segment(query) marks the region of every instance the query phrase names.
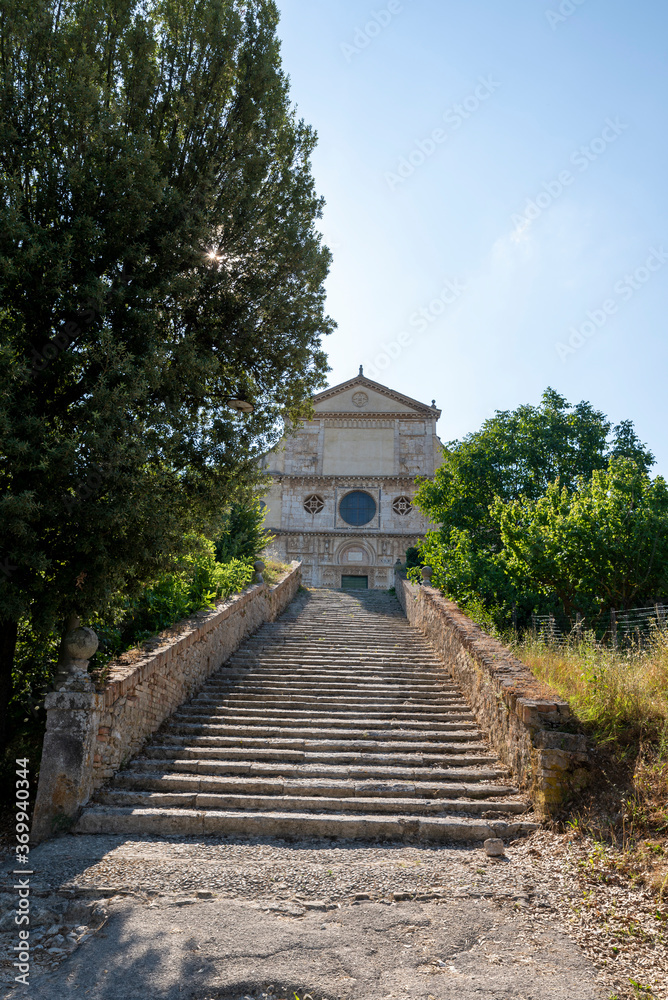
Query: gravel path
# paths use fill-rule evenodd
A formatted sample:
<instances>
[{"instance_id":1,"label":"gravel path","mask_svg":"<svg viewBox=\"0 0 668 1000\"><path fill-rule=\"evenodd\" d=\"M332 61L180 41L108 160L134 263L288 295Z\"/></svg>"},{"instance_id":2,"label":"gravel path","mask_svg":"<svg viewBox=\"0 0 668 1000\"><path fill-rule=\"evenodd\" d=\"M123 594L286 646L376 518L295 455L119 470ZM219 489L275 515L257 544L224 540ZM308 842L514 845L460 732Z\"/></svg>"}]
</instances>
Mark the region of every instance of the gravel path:
<instances>
[{"instance_id":1,"label":"gravel path","mask_svg":"<svg viewBox=\"0 0 668 1000\"><path fill-rule=\"evenodd\" d=\"M505 859L488 859L479 847L448 847L322 842L239 841L141 838L128 840L118 836L69 836L45 843L33 851L31 887L36 903L53 916L55 900L62 912L40 938L43 947L35 950L35 975L54 976L91 948L107 917L122 908L145 912L143 922L157 919L165 906L217 905L217 914L238 903L256 922L276 919L304 929L334 918L345 928L360 917L348 914L379 910L420 912L432 923L445 913L480 914L497 929L491 937L482 932L470 939L461 957L485 959L472 965L473 981L481 968L516 969L533 964L543 977L553 948L565 949L559 967L564 976L584 959L583 992L568 1000L649 997L668 1000L667 922L647 888L610 877L609 859L593 843L541 831L509 846ZM444 944L440 955L425 943L421 953L432 976L454 976L465 959L451 961ZM2 909L7 915L13 902L11 876L0 882ZM412 994L445 1000L447 995L434 979L427 993ZM0 925L4 956L10 939L5 917ZM557 929L564 941L547 946L546 941ZM537 998L558 996L556 979L553 992L526 994ZM5 960L3 983L9 987L11 970ZM360 995L337 986L339 996ZM463 979L456 995L467 996Z\"/></svg>"}]
</instances>

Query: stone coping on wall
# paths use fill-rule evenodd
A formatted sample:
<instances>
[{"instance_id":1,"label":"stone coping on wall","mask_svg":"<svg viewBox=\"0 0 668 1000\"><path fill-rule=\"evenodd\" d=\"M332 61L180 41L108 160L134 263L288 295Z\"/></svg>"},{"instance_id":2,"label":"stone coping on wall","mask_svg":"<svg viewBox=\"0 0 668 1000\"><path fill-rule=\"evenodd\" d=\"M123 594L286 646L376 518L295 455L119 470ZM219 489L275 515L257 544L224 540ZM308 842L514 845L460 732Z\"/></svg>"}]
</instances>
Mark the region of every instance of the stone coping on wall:
<instances>
[{"instance_id":1,"label":"stone coping on wall","mask_svg":"<svg viewBox=\"0 0 668 1000\"><path fill-rule=\"evenodd\" d=\"M519 786L530 794L536 808L543 814L554 814L588 781L590 764L585 736L575 732L569 705L554 690L534 676L529 667L517 658L501 643L487 634L460 610L458 605L433 588L410 583L397 574L395 592L410 622L421 630L432 642L469 702L479 724L489 735L502 760L511 767Z\"/></svg>"},{"instance_id":2,"label":"stone coping on wall","mask_svg":"<svg viewBox=\"0 0 668 1000\"><path fill-rule=\"evenodd\" d=\"M192 645L203 639L227 620L243 614L247 606L255 603L263 593L273 606L265 620L269 620L282 612L286 605L281 599L283 592L298 587L301 581L301 561L295 560L275 584L254 584L220 602L211 611L201 611L173 625L139 647L126 651L116 661L112 661L98 673L97 691L104 694L104 707L107 708L166 666Z\"/></svg>"},{"instance_id":3,"label":"stone coping on wall","mask_svg":"<svg viewBox=\"0 0 668 1000\"><path fill-rule=\"evenodd\" d=\"M98 691L104 692L104 704L107 709L119 698L126 695L139 684L148 680L150 676L165 666L180 653L201 639L232 616L238 614L267 587L260 584L255 584L219 603L211 611L201 612L182 620L140 647L127 651L116 660L109 663L99 674L100 681L97 685ZM289 570L272 589L280 589L293 570Z\"/></svg>"}]
</instances>

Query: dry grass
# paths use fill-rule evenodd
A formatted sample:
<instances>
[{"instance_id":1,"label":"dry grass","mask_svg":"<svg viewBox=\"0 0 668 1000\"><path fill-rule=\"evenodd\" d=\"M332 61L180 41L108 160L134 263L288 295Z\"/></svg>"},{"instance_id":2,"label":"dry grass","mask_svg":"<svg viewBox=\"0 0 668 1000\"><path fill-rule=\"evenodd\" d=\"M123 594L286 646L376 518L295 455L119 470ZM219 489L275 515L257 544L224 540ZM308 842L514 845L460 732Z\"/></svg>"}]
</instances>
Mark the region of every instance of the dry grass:
<instances>
[{"instance_id":1,"label":"dry grass","mask_svg":"<svg viewBox=\"0 0 668 1000\"><path fill-rule=\"evenodd\" d=\"M668 921L668 632L656 633L646 646L620 651L602 647L591 640L555 648L529 637L515 645L515 651L540 679L550 684L571 703L572 710L592 742L595 771L589 790L575 802L556 827L606 848L592 853L596 878L603 883L640 886L650 894L656 908L656 919L663 927ZM653 992L640 990L636 995L654 996Z\"/></svg>"},{"instance_id":2,"label":"dry grass","mask_svg":"<svg viewBox=\"0 0 668 1000\"><path fill-rule=\"evenodd\" d=\"M263 577L266 583L273 586L290 568L289 564L284 563L274 560L266 560L265 569L263 572Z\"/></svg>"},{"instance_id":3,"label":"dry grass","mask_svg":"<svg viewBox=\"0 0 668 1000\"><path fill-rule=\"evenodd\" d=\"M550 646L530 636L516 644L514 651L532 670L539 679L548 683L570 702L574 712L599 745L616 745L653 744L668 752L668 632L657 632L646 646L617 651L597 644L592 638L559 647Z\"/></svg>"}]
</instances>

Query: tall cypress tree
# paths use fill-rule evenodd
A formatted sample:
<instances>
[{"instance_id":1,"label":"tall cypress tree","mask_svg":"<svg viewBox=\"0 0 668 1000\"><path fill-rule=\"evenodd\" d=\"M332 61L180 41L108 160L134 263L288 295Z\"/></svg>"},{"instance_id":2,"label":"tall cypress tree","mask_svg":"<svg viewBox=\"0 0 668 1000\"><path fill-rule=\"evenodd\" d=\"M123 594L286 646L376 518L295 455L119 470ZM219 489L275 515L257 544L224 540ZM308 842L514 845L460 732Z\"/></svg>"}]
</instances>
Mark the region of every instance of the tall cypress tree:
<instances>
[{"instance_id":1,"label":"tall cypress tree","mask_svg":"<svg viewBox=\"0 0 668 1000\"><path fill-rule=\"evenodd\" d=\"M237 490L253 480L254 458L274 443L281 414L298 419L312 393L322 386L327 368L319 339L334 326L325 314L323 284L331 259L314 226L322 210L309 167L315 133L294 115L280 61L276 6L269 0L4 0L0 13L0 740L4 729L19 618L27 616L42 629L60 628L71 614L100 610L113 591L136 589L178 554L186 530L207 530ZM241 416L229 405L232 398L250 402L254 412Z\"/></svg>"}]
</instances>

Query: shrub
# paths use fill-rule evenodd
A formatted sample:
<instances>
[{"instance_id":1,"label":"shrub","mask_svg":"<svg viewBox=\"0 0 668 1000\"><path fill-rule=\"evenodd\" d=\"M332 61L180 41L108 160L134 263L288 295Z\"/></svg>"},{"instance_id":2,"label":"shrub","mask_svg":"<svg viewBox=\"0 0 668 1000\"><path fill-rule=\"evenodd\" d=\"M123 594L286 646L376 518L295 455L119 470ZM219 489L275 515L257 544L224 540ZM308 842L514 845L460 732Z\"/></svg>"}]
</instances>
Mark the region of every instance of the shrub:
<instances>
[{"instance_id":1,"label":"shrub","mask_svg":"<svg viewBox=\"0 0 668 1000\"><path fill-rule=\"evenodd\" d=\"M215 554L218 561L224 563L237 559L254 560L262 551L271 539L270 535L264 528L265 506L258 498L233 505L225 516L223 527L223 532L215 544Z\"/></svg>"}]
</instances>

